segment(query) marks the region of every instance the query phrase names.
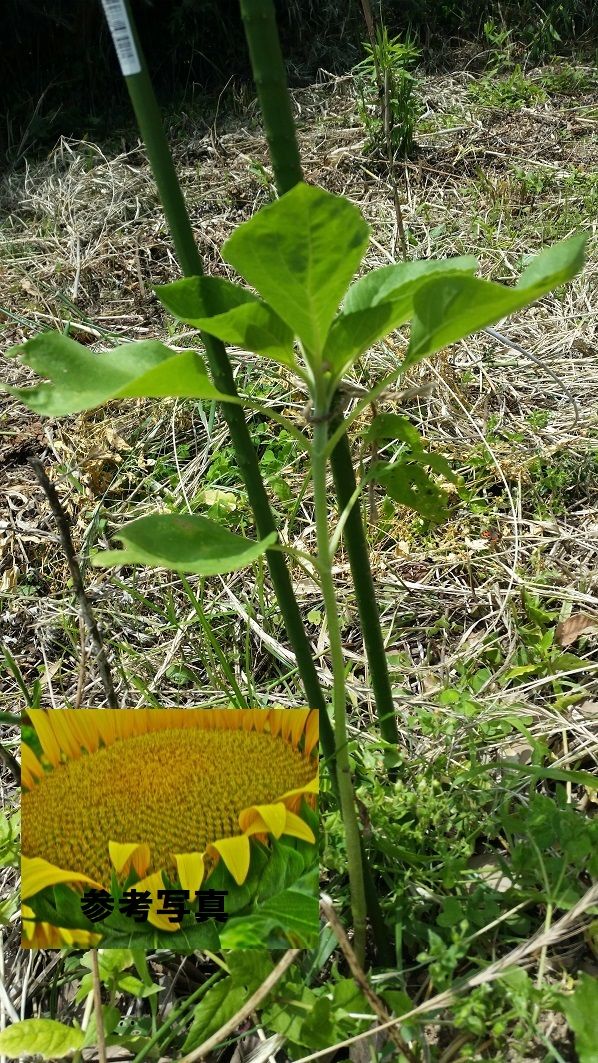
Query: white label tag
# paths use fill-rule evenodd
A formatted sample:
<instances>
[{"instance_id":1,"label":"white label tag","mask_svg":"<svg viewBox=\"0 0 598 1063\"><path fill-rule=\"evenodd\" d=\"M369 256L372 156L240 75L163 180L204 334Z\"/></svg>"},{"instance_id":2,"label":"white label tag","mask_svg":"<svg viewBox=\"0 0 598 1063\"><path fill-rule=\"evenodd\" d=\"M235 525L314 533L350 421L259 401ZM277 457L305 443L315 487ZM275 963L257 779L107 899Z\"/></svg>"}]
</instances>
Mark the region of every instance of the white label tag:
<instances>
[{"instance_id":1,"label":"white label tag","mask_svg":"<svg viewBox=\"0 0 598 1063\"><path fill-rule=\"evenodd\" d=\"M123 0L102 0L102 4L117 54L123 76L130 76L141 72L141 67L128 16Z\"/></svg>"}]
</instances>

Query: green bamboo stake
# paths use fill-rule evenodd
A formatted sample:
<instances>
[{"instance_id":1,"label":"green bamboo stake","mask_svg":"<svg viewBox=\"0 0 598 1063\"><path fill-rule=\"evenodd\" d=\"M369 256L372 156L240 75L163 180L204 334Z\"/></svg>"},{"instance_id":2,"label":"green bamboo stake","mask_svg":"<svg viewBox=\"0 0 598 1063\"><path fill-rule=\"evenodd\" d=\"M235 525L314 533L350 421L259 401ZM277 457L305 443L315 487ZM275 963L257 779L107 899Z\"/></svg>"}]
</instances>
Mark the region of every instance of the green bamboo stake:
<instances>
[{"instance_id":1,"label":"green bamboo stake","mask_svg":"<svg viewBox=\"0 0 598 1063\"><path fill-rule=\"evenodd\" d=\"M264 126L278 191L282 195L303 179L291 104L272 0L241 0L240 4L255 82L263 115ZM346 523L344 532L370 673L381 736L392 747L398 747L399 737L383 638L360 507L357 502L352 508ZM333 475L340 513L347 506L356 489L356 483L349 443L345 433L334 449L331 460ZM332 428L342 423L342 416L337 415Z\"/></svg>"},{"instance_id":2,"label":"green bamboo stake","mask_svg":"<svg viewBox=\"0 0 598 1063\"><path fill-rule=\"evenodd\" d=\"M272 0L239 0L250 57L278 192L282 195L303 179L291 102ZM380 720L381 733L386 740L396 745L398 737L386 660L367 549L359 507L355 504L345 526L345 534L364 636ZM335 716L337 755L337 775L347 834L348 859L353 879L357 877L357 863L360 858L367 911L380 963L388 967L394 963L393 950L366 855L362 837L359 833L359 853L355 852L349 833L355 810L351 794L352 808L343 799L342 777L350 778L346 742L346 721L340 720L340 711ZM340 511L345 508L356 487L349 445L345 434L332 452L331 461ZM357 896L356 934L362 935L363 897ZM332 609L333 591L329 589Z\"/></svg>"},{"instance_id":3,"label":"green bamboo stake","mask_svg":"<svg viewBox=\"0 0 598 1063\"><path fill-rule=\"evenodd\" d=\"M164 130L159 109L129 6L128 0L101 0L109 25L138 125L147 153L181 268L185 276L202 275L203 267ZM320 718L320 737L325 758L331 768L335 763L334 735L309 644L284 557L280 551L268 551L266 555L272 581L289 640L294 650L303 687L310 707L318 709ZM222 408L260 537L265 537L277 529L262 478L257 458L241 406L221 403ZM223 394L237 395L232 369L223 343L205 333L201 333L214 384ZM331 770L334 789L337 782Z\"/></svg>"}]
</instances>

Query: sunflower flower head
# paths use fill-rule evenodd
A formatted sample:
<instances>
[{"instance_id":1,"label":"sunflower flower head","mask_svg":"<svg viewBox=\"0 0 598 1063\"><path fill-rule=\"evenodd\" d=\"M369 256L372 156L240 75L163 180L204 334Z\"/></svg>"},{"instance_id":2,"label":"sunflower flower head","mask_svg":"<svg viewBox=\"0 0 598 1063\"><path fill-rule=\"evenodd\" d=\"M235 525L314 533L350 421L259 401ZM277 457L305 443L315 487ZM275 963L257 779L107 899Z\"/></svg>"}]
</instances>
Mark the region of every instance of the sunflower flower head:
<instances>
[{"instance_id":1,"label":"sunflower flower head","mask_svg":"<svg viewBox=\"0 0 598 1063\"><path fill-rule=\"evenodd\" d=\"M158 914L157 891L175 880L187 891L196 891L220 859L239 885L247 878L250 861L250 838L288 835L315 843L313 831L299 814L303 798L313 803L317 789L317 714L308 710L55 710L31 710L30 716L42 748L41 760L24 745L23 766L23 899L53 884L68 883L78 890L85 884L108 889L113 871L122 882L134 871L141 887L151 890L152 906L147 918L159 929L177 930L179 926Z\"/></svg>"}]
</instances>

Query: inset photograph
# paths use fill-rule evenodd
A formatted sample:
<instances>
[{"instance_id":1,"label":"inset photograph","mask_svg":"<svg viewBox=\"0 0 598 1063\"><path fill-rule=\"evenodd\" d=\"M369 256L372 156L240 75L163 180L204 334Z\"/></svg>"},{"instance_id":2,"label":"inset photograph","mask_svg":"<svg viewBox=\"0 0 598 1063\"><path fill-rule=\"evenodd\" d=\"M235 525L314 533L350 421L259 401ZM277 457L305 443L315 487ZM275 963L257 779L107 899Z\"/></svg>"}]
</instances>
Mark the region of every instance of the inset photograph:
<instances>
[{"instance_id":1,"label":"inset photograph","mask_svg":"<svg viewBox=\"0 0 598 1063\"><path fill-rule=\"evenodd\" d=\"M115 948L225 949L313 947L318 937L318 713L307 709L29 709L30 726L22 729L22 947L57 948L64 946Z\"/></svg>"}]
</instances>

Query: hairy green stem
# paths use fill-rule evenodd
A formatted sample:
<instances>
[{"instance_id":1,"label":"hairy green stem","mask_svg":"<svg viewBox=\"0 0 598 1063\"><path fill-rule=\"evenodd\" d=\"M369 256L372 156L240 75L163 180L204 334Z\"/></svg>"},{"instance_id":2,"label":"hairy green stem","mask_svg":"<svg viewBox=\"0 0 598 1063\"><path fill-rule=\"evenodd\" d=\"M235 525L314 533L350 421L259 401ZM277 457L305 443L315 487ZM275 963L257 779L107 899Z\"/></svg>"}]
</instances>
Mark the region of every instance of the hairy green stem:
<instances>
[{"instance_id":1,"label":"hairy green stem","mask_svg":"<svg viewBox=\"0 0 598 1063\"><path fill-rule=\"evenodd\" d=\"M366 900L362 859L361 838L351 775L347 730L345 666L338 606L332 573L332 562L329 538L326 479L327 463L326 457L327 429L326 415L316 410L312 456L312 469L316 526L317 552L329 639L333 678L333 706L337 769L337 778L345 835L354 937L354 949L360 965L364 965L366 938Z\"/></svg>"},{"instance_id":2,"label":"hairy green stem","mask_svg":"<svg viewBox=\"0 0 598 1063\"><path fill-rule=\"evenodd\" d=\"M187 277L203 274L202 260L196 245L184 200L164 131L160 113L128 4L129 19L140 62L140 72L124 77L171 233L181 269ZM268 551L266 555L272 581L289 640L293 648L306 697L310 707L318 709L320 714L320 737L328 765L334 765L334 737L308 639L304 627L284 557L280 552ZM228 427L239 469L246 487L259 535L265 537L277 529L261 475L257 458L241 406L223 403L221 408ZM215 386L224 394L237 395L231 364L223 344L206 334L201 334Z\"/></svg>"}]
</instances>

